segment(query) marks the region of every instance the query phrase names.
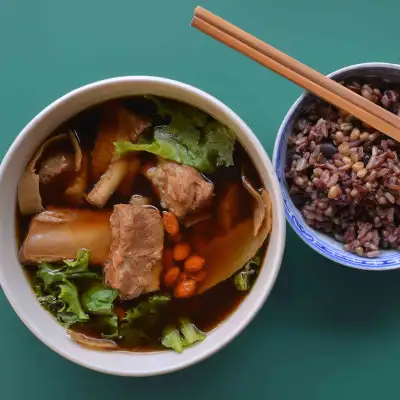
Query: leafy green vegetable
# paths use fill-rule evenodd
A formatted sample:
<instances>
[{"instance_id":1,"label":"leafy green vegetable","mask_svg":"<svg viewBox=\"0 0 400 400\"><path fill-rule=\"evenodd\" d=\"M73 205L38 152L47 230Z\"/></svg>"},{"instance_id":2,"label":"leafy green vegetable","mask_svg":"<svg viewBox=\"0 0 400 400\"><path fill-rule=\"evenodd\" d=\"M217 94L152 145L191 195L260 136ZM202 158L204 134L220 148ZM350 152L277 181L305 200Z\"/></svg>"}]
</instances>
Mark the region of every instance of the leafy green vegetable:
<instances>
[{"instance_id":1,"label":"leafy green vegetable","mask_svg":"<svg viewBox=\"0 0 400 400\"><path fill-rule=\"evenodd\" d=\"M85 313L80 303L79 298L78 291L75 285L68 280L64 279L62 284L58 285L60 292L58 298L59 301L64 303L64 305L58 312L58 316L61 320L63 322L69 325L76 322L85 322L89 320L89 316Z\"/></svg>"},{"instance_id":2,"label":"leafy green vegetable","mask_svg":"<svg viewBox=\"0 0 400 400\"><path fill-rule=\"evenodd\" d=\"M137 145L127 141L114 142L116 154L120 156L132 151L146 151L167 159L192 166L202 172L211 173L219 166L233 166L233 154L235 135L228 127L216 121L207 122L208 116L196 108L184 104L172 103L153 98L157 105L158 112L162 117L169 116L171 121L166 125L159 126L154 129L154 136L149 140L143 137Z\"/></svg>"},{"instance_id":3,"label":"leafy green vegetable","mask_svg":"<svg viewBox=\"0 0 400 400\"><path fill-rule=\"evenodd\" d=\"M235 136L233 132L225 125L222 124L217 121L212 121L205 126L204 131L204 138L205 148L212 163L216 165L216 167L225 166L231 166L234 164L233 159L233 155Z\"/></svg>"},{"instance_id":4,"label":"leafy green vegetable","mask_svg":"<svg viewBox=\"0 0 400 400\"><path fill-rule=\"evenodd\" d=\"M85 277L85 286L92 280L98 285L100 275L89 270L89 252L84 249L79 250L76 260L70 260L57 264L53 264L44 262L39 264L36 274L37 281L35 287L35 291L39 301L43 307L55 316L60 323L68 327L75 323L83 323L88 321L89 317L85 312L80 302L78 288L75 283L75 279L79 281Z\"/></svg>"},{"instance_id":5,"label":"leafy green vegetable","mask_svg":"<svg viewBox=\"0 0 400 400\"><path fill-rule=\"evenodd\" d=\"M162 99L152 96L146 96L149 98L155 103L157 108L157 112L160 116L164 118L179 115L192 122L195 127L201 128L205 126L209 118L207 114L200 110L187 104L167 99Z\"/></svg>"},{"instance_id":6,"label":"leafy green vegetable","mask_svg":"<svg viewBox=\"0 0 400 400\"><path fill-rule=\"evenodd\" d=\"M206 336L206 334L202 332L192 323L186 318L182 318L180 321L180 327L179 329L171 325L169 325L164 329L161 343L165 347L170 348L180 353L184 350L183 349L195 343L196 342L204 340Z\"/></svg>"},{"instance_id":7,"label":"leafy green vegetable","mask_svg":"<svg viewBox=\"0 0 400 400\"><path fill-rule=\"evenodd\" d=\"M106 339L116 340L123 345L134 346L151 343L160 346L171 348L178 352L182 352L184 348L204 339L206 335L197 329L193 323L186 319L181 319L178 328L171 325L165 326L167 322L165 313L172 298L169 294L158 293L146 297L135 306L125 312L124 318L120 321L114 310L114 304L119 292L109 287L101 279L100 275L89 270L89 253L85 250L79 250L76 259L57 264L41 263L38 267L34 288L37 297L42 306L50 312L63 326L68 327L75 324L88 324Z\"/></svg>"},{"instance_id":8,"label":"leafy green vegetable","mask_svg":"<svg viewBox=\"0 0 400 400\"><path fill-rule=\"evenodd\" d=\"M101 279L100 275L90 271L88 267L89 259L89 251L84 249L78 251L76 260L66 260L61 264L53 264L45 262L39 264L37 274L37 278L43 281L46 289L55 282L60 282L64 279L91 278L96 279Z\"/></svg>"},{"instance_id":9,"label":"leafy green vegetable","mask_svg":"<svg viewBox=\"0 0 400 400\"><path fill-rule=\"evenodd\" d=\"M155 294L150 296L146 299L140 302L137 306L132 308L127 311L123 320L124 321L130 323L140 318L146 317L152 314L158 315L161 309L166 306L171 299L171 296L168 294Z\"/></svg>"},{"instance_id":10,"label":"leafy green vegetable","mask_svg":"<svg viewBox=\"0 0 400 400\"><path fill-rule=\"evenodd\" d=\"M66 271L67 274L79 273L88 271L89 259L89 251L85 249L80 249L77 254L77 258L74 260L65 260L64 262L68 267Z\"/></svg>"},{"instance_id":11,"label":"leafy green vegetable","mask_svg":"<svg viewBox=\"0 0 400 400\"><path fill-rule=\"evenodd\" d=\"M51 294L46 294L43 289L43 285L39 284L38 284L34 287L36 295L41 305L51 313L56 316L57 316L57 312L64 306L63 302L58 299L57 295Z\"/></svg>"},{"instance_id":12,"label":"leafy green vegetable","mask_svg":"<svg viewBox=\"0 0 400 400\"><path fill-rule=\"evenodd\" d=\"M37 278L41 279L44 283L45 290L46 289L51 285L56 282L60 282L66 277L64 272L62 272L63 268L62 266L55 266L49 263L40 263L38 267L37 274Z\"/></svg>"},{"instance_id":13,"label":"leafy green vegetable","mask_svg":"<svg viewBox=\"0 0 400 400\"><path fill-rule=\"evenodd\" d=\"M158 332L161 333L163 327L164 321L161 315L168 305L171 299L170 294L154 294L141 301L138 305L126 311L124 319L122 321L120 329L120 335L125 343L130 346L134 346L142 344L143 342L148 343L159 344L159 335L154 337L154 332Z\"/></svg>"},{"instance_id":14,"label":"leafy green vegetable","mask_svg":"<svg viewBox=\"0 0 400 400\"><path fill-rule=\"evenodd\" d=\"M233 281L238 291L247 291L251 289L255 277L257 276L261 262L261 250L259 250L255 256L245 265L243 269L238 272L234 275Z\"/></svg>"},{"instance_id":15,"label":"leafy green vegetable","mask_svg":"<svg viewBox=\"0 0 400 400\"><path fill-rule=\"evenodd\" d=\"M106 339L113 339L119 337L118 317L114 314L110 314L112 315L102 315L100 318L100 323L102 327L102 336Z\"/></svg>"},{"instance_id":16,"label":"leafy green vegetable","mask_svg":"<svg viewBox=\"0 0 400 400\"><path fill-rule=\"evenodd\" d=\"M181 319L181 325L180 330L182 334L183 338L183 343L184 347L185 347L189 346L198 341L201 341L205 339L206 335L206 334L202 332L192 323L187 319Z\"/></svg>"},{"instance_id":17,"label":"leafy green vegetable","mask_svg":"<svg viewBox=\"0 0 400 400\"><path fill-rule=\"evenodd\" d=\"M161 342L164 347L173 349L174 350L180 354L183 350L183 345L182 338L180 335L179 330L172 326L167 326L163 333L162 341Z\"/></svg>"},{"instance_id":18,"label":"leafy green vegetable","mask_svg":"<svg viewBox=\"0 0 400 400\"><path fill-rule=\"evenodd\" d=\"M127 323L122 323L119 330L119 335L118 335L121 340L122 344L127 347L134 347L139 346L143 344L152 344L157 345L157 338L150 338L146 332L142 328L138 326L133 326Z\"/></svg>"},{"instance_id":19,"label":"leafy green vegetable","mask_svg":"<svg viewBox=\"0 0 400 400\"><path fill-rule=\"evenodd\" d=\"M250 271L244 270L237 273L234 278L234 283L236 287L239 291L246 291L250 290L251 286L251 279L250 281L251 276L256 272L251 270Z\"/></svg>"},{"instance_id":20,"label":"leafy green vegetable","mask_svg":"<svg viewBox=\"0 0 400 400\"><path fill-rule=\"evenodd\" d=\"M101 315L112 315L113 311L113 301L117 298L119 293L118 290L112 289L108 287L103 284L95 284L95 285L86 290L81 296L81 300L83 308L90 314Z\"/></svg>"}]
</instances>

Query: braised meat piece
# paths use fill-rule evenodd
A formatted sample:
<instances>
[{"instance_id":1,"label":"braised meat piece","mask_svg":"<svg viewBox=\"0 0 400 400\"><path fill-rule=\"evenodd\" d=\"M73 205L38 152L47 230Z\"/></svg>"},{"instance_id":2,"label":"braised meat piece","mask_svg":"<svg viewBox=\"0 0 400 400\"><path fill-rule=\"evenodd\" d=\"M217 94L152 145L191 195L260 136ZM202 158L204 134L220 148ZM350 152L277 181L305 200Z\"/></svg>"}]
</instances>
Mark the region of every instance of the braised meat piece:
<instances>
[{"instance_id":1,"label":"braised meat piece","mask_svg":"<svg viewBox=\"0 0 400 400\"><path fill-rule=\"evenodd\" d=\"M213 197L214 185L206 180L195 168L164 159L159 158L155 165L148 165L143 169L144 174L151 182L155 191L157 192L160 198L162 207L167 209L180 218L181 218L193 212L198 212L203 210L209 206Z\"/></svg>"},{"instance_id":2,"label":"braised meat piece","mask_svg":"<svg viewBox=\"0 0 400 400\"><path fill-rule=\"evenodd\" d=\"M112 243L107 261L104 269L106 282L112 287L119 290L122 299L131 299L143 294L159 289L159 279L161 271L161 262L163 251L164 232L160 213L156 208L149 206L133 206L129 204L116 204L110 219L112 234Z\"/></svg>"}]
</instances>

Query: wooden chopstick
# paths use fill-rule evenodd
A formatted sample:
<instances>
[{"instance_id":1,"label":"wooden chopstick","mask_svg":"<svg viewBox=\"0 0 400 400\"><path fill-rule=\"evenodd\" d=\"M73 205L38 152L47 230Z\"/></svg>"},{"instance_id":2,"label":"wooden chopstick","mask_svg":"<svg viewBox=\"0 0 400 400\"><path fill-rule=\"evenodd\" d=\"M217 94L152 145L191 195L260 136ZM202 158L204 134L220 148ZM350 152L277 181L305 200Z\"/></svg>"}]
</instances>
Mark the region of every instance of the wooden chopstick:
<instances>
[{"instance_id":1,"label":"wooden chopstick","mask_svg":"<svg viewBox=\"0 0 400 400\"><path fill-rule=\"evenodd\" d=\"M201 7L196 7L194 13L196 17L200 18L231 36L244 43L301 75L326 88L332 92L346 99L367 111L383 119L392 125L400 129L400 118L356 93L355 93L331 79L282 52L230 23L220 17Z\"/></svg>"},{"instance_id":2,"label":"wooden chopstick","mask_svg":"<svg viewBox=\"0 0 400 400\"><path fill-rule=\"evenodd\" d=\"M256 38L200 7L197 7L191 25L210 36L245 55L318 96L337 107L346 111L362 121L400 142L400 118L328 78L284 54Z\"/></svg>"}]
</instances>

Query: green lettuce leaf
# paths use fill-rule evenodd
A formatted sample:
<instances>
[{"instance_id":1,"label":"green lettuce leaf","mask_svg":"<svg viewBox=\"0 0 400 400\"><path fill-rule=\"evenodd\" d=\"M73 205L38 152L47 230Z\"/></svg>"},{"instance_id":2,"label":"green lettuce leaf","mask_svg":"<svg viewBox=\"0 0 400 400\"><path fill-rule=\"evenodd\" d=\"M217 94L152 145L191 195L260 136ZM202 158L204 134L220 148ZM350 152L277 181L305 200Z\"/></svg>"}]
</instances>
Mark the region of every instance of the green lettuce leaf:
<instances>
[{"instance_id":1,"label":"green lettuce leaf","mask_svg":"<svg viewBox=\"0 0 400 400\"><path fill-rule=\"evenodd\" d=\"M95 272L91 272L88 267L89 261L89 251L84 249L78 250L77 259L68 261L66 260L61 264L52 264L47 262L39 263L36 277L43 281L45 286L45 290L47 290L49 286L56 282L60 282L64 279L71 279L86 278L101 279L101 276Z\"/></svg>"},{"instance_id":2,"label":"green lettuce leaf","mask_svg":"<svg viewBox=\"0 0 400 400\"><path fill-rule=\"evenodd\" d=\"M192 107L180 109L180 105L175 113L171 112L170 124L159 126L154 129L154 136L150 139L142 137L139 143L134 144L128 141L114 142L116 154L120 156L133 151L146 151L167 159L192 166L201 172L212 173L217 168L221 166L229 166L233 165L233 154L235 139L234 133L226 126L217 121L213 121L206 124L207 120L202 117L204 113ZM168 115L169 110L162 107L161 115Z\"/></svg>"},{"instance_id":3,"label":"green lettuce leaf","mask_svg":"<svg viewBox=\"0 0 400 400\"><path fill-rule=\"evenodd\" d=\"M155 294L144 299L137 305L126 311L125 316L121 322L119 332L121 338L124 344L131 347L137 346L144 343L151 343L155 345L159 345L159 338L165 323L164 321L163 314L171 300L171 296L168 294Z\"/></svg>"},{"instance_id":4,"label":"green lettuce leaf","mask_svg":"<svg viewBox=\"0 0 400 400\"><path fill-rule=\"evenodd\" d=\"M102 315L113 315L113 301L117 298L119 293L118 290L112 289L102 284L97 284L92 287L86 290L81 296L81 302L83 307L89 314Z\"/></svg>"},{"instance_id":5,"label":"green lettuce leaf","mask_svg":"<svg viewBox=\"0 0 400 400\"><path fill-rule=\"evenodd\" d=\"M204 146L210 160L216 167L225 166L231 166L234 164L233 159L233 155L235 139L234 133L227 126L222 124L217 121L209 122L204 129Z\"/></svg>"},{"instance_id":6,"label":"green lettuce leaf","mask_svg":"<svg viewBox=\"0 0 400 400\"><path fill-rule=\"evenodd\" d=\"M262 248L260 249L254 257L239 271L234 275L233 280L235 286L237 290L245 292L250 290L258 274L261 263Z\"/></svg>"},{"instance_id":7,"label":"green lettuce leaf","mask_svg":"<svg viewBox=\"0 0 400 400\"><path fill-rule=\"evenodd\" d=\"M112 315L102 315L100 318L100 323L102 327L102 336L106 339L114 339L118 337L119 337L118 317L114 314L110 314Z\"/></svg>"},{"instance_id":8,"label":"green lettuce leaf","mask_svg":"<svg viewBox=\"0 0 400 400\"><path fill-rule=\"evenodd\" d=\"M77 258L74 260L64 260L64 263L67 268L64 271L66 277L70 279L89 278L98 279L102 280L102 275L95 272L89 271L89 264L90 254L88 250L84 249L80 249L77 254Z\"/></svg>"},{"instance_id":9,"label":"green lettuce leaf","mask_svg":"<svg viewBox=\"0 0 400 400\"><path fill-rule=\"evenodd\" d=\"M172 325L168 325L163 332L161 342L164 347L170 348L180 353L182 352L184 348L188 347L197 342L204 340L206 336L206 334L202 332L191 322L185 318L180 319L180 325L179 329Z\"/></svg>"},{"instance_id":10,"label":"green lettuce leaf","mask_svg":"<svg viewBox=\"0 0 400 400\"><path fill-rule=\"evenodd\" d=\"M36 284L34 287L35 292L37 297L40 304L52 314L56 317L59 310L60 310L64 307L64 303L58 299L58 297L57 293L53 294L46 293L42 284Z\"/></svg>"},{"instance_id":11,"label":"green lettuce leaf","mask_svg":"<svg viewBox=\"0 0 400 400\"><path fill-rule=\"evenodd\" d=\"M66 279L65 273L62 272L63 268L62 266L54 265L47 263L39 263L37 272L36 276L43 281L45 290L47 290L49 286L56 282L61 282L65 277Z\"/></svg>"},{"instance_id":12,"label":"green lettuce leaf","mask_svg":"<svg viewBox=\"0 0 400 400\"><path fill-rule=\"evenodd\" d=\"M152 314L158 315L160 310L166 306L169 302L171 300L171 296L168 294L157 294L150 296L146 299L141 301L137 306L127 310L123 321L130 323L140 318L146 317Z\"/></svg>"},{"instance_id":13,"label":"green lettuce leaf","mask_svg":"<svg viewBox=\"0 0 400 400\"><path fill-rule=\"evenodd\" d=\"M174 350L179 353L182 353L184 348L182 338L178 330L173 326L167 326L163 332L163 336L161 342L164 347L173 349Z\"/></svg>"},{"instance_id":14,"label":"green lettuce leaf","mask_svg":"<svg viewBox=\"0 0 400 400\"><path fill-rule=\"evenodd\" d=\"M186 347L191 345L196 342L204 340L206 336L206 334L202 332L192 323L187 319L181 319L181 325L180 330L182 334L183 338L183 346Z\"/></svg>"},{"instance_id":15,"label":"green lettuce leaf","mask_svg":"<svg viewBox=\"0 0 400 400\"><path fill-rule=\"evenodd\" d=\"M59 301L64 303L64 307L61 308L58 312L58 316L62 321L68 325L78 322L85 322L89 320L89 316L85 313L80 303L79 298L78 291L75 285L68 280L64 279L62 284L58 285L60 292L58 298Z\"/></svg>"},{"instance_id":16,"label":"green lettuce leaf","mask_svg":"<svg viewBox=\"0 0 400 400\"><path fill-rule=\"evenodd\" d=\"M68 267L65 272L69 274L79 273L88 271L89 259L90 258L89 251L85 249L80 249L77 254L77 256L75 260L65 260L64 262L67 266Z\"/></svg>"},{"instance_id":17,"label":"green lettuce leaf","mask_svg":"<svg viewBox=\"0 0 400 400\"><path fill-rule=\"evenodd\" d=\"M252 271L242 270L244 271L239 271L234 277L234 283L237 290L245 292L251 289L251 276L256 272Z\"/></svg>"},{"instance_id":18,"label":"green lettuce leaf","mask_svg":"<svg viewBox=\"0 0 400 400\"><path fill-rule=\"evenodd\" d=\"M62 263L54 264L44 262L39 264L36 274L36 283L34 287L37 297L41 305L57 318L60 323L68 327L73 324L87 322L90 318L85 312L80 302L78 287L72 282L86 277L85 286L89 283L91 278L97 285L101 276L97 273L89 271L89 254L88 250L80 249L75 260L69 260Z\"/></svg>"},{"instance_id":19,"label":"green lettuce leaf","mask_svg":"<svg viewBox=\"0 0 400 400\"><path fill-rule=\"evenodd\" d=\"M200 110L187 104L168 99L164 99L152 96L146 96L149 98L155 103L157 108L157 112L162 118L171 117L178 115L192 122L195 127L201 128L205 126L209 118L207 114Z\"/></svg>"}]
</instances>

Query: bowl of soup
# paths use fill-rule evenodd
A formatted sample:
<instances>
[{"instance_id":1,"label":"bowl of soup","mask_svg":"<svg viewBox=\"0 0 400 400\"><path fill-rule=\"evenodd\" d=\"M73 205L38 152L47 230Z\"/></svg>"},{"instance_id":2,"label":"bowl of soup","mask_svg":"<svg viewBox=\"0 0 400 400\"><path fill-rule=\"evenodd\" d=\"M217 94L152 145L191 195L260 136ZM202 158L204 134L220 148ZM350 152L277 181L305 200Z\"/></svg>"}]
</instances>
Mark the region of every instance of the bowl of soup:
<instances>
[{"instance_id":1,"label":"bowl of soup","mask_svg":"<svg viewBox=\"0 0 400 400\"><path fill-rule=\"evenodd\" d=\"M145 376L166 373L186 367L213 354L240 333L260 309L272 289L280 267L285 241L285 225L281 191L268 156L252 131L232 110L205 92L180 82L154 77L120 77L94 83L70 92L47 107L24 128L7 152L0 169L1 197L1 258L0 281L8 300L25 325L44 343L62 356L85 367L114 375Z\"/></svg>"}]
</instances>

